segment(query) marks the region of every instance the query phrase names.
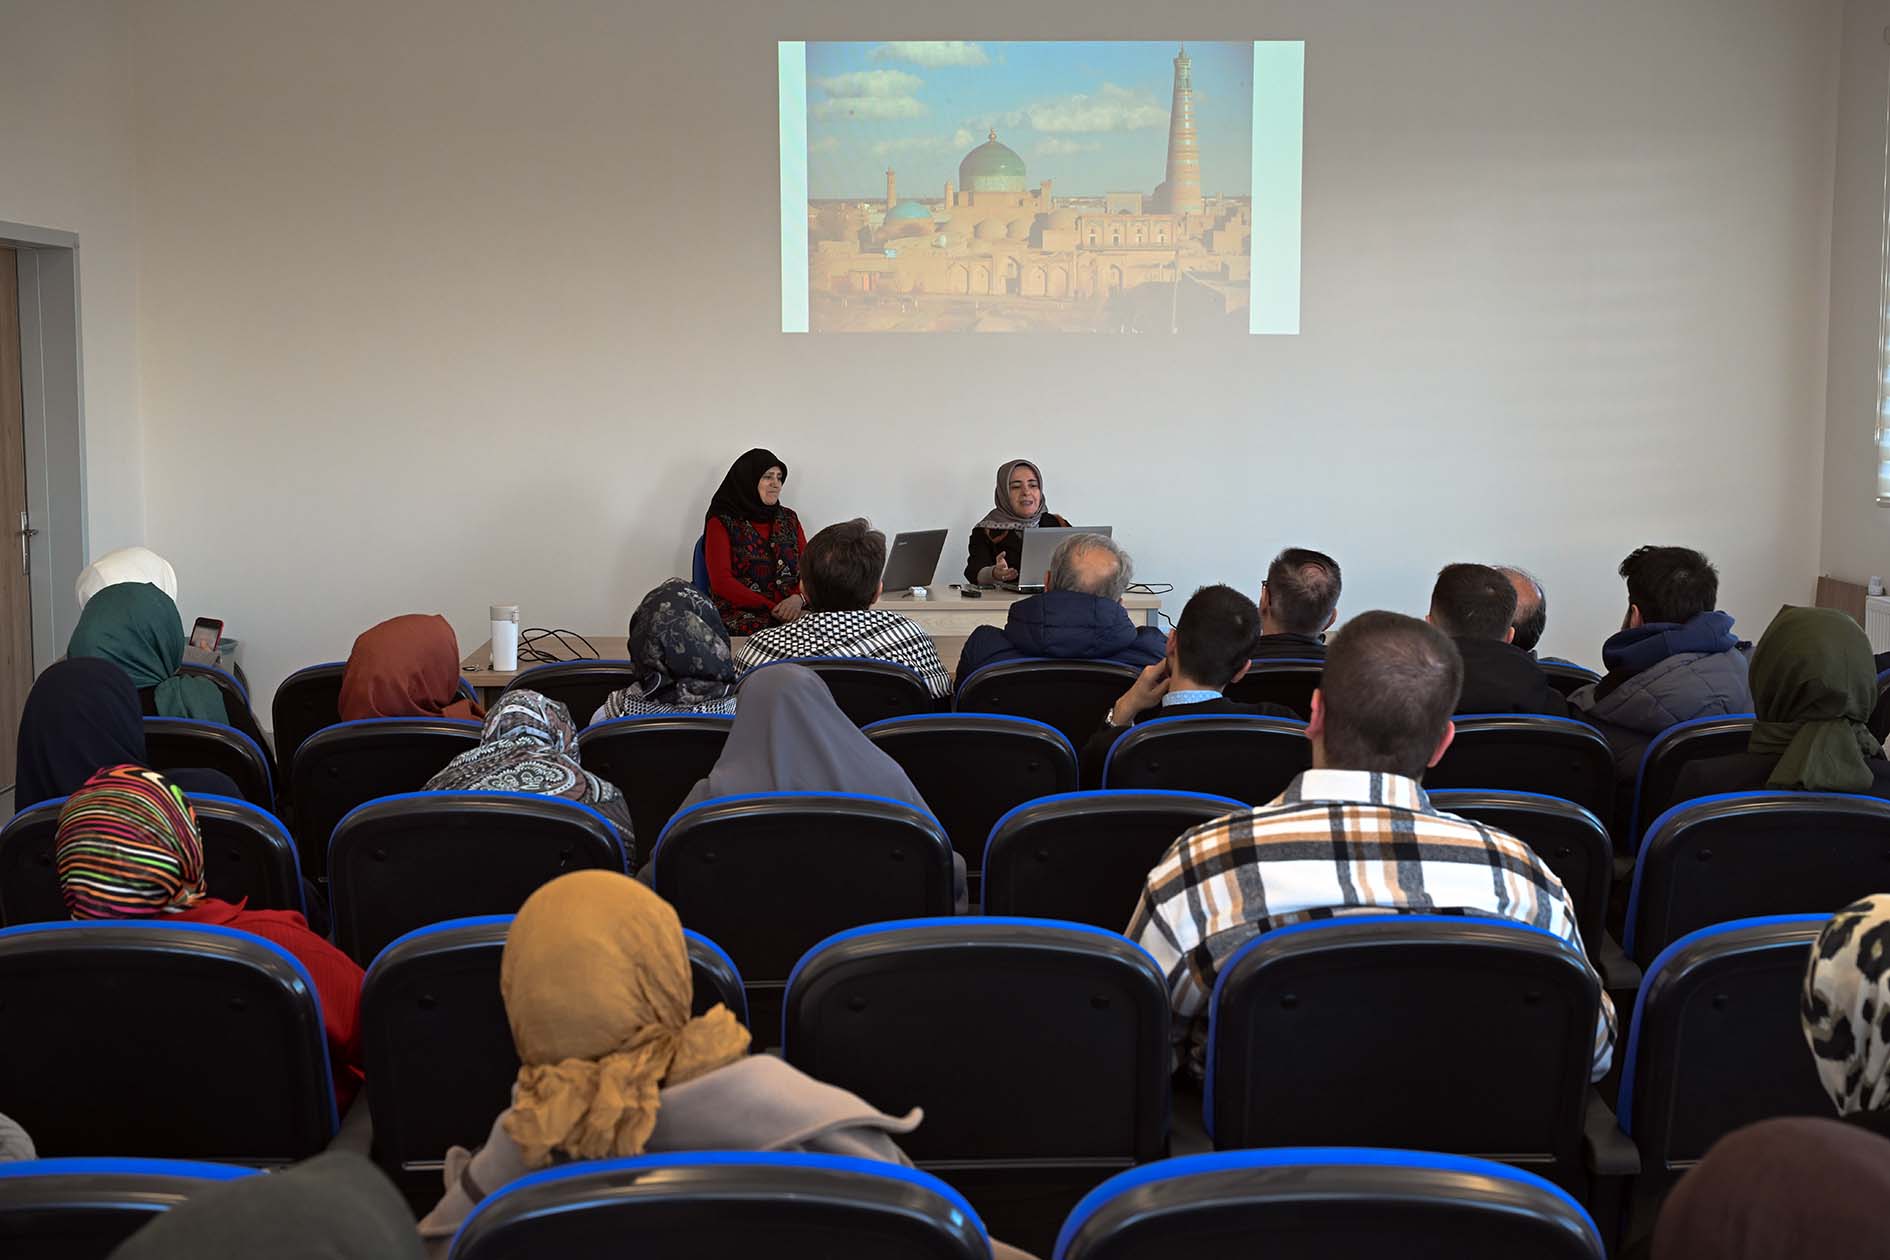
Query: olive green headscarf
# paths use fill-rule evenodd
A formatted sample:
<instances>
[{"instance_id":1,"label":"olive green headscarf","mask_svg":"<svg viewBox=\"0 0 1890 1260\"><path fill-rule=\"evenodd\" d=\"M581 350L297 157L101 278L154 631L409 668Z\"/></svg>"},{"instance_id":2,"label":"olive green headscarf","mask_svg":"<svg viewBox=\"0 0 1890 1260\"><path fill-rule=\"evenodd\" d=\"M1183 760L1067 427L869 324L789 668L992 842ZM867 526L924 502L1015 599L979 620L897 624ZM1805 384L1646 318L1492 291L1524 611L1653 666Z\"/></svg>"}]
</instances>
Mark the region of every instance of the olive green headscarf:
<instances>
[{"instance_id":1,"label":"olive green headscarf","mask_svg":"<svg viewBox=\"0 0 1890 1260\"><path fill-rule=\"evenodd\" d=\"M1865 632L1851 617L1835 610L1802 607L1783 610L1765 631L1751 657L1749 679L1757 717L1748 748L1753 753L1780 756L1767 784L1770 788L1847 792L1864 791L1874 782L1868 759L1883 756L1883 747L1865 725L1877 700L1874 659Z\"/></svg>"},{"instance_id":2,"label":"olive green headscarf","mask_svg":"<svg viewBox=\"0 0 1890 1260\"><path fill-rule=\"evenodd\" d=\"M121 666L139 690L155 687L155 704L159 715L223 722L229 719L220 689L209 678L176 676L187 643L178 608L172 599L154 584L125 582L102 588L87 603L69 642L68 657L99 657Z\"/></svg>"}]
</instances>

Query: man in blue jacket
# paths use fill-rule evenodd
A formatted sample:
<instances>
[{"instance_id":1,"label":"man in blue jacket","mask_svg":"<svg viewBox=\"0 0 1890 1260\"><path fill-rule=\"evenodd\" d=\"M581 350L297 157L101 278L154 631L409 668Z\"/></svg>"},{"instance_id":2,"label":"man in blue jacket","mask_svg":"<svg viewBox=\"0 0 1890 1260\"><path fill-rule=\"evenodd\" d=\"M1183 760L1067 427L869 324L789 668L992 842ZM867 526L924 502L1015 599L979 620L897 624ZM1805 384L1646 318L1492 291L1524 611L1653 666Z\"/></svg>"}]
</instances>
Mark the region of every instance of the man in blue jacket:
<instances>
[{"instance_id":1,"label":"man in blue jacket","mask_svg":"<svg viewBox=\"0 0 1890 1260\"><path fill-rule=\"evenodd\" d=\"M1030 658L1108 660L1142 668L1165 659L1166 637L1158 628L1135 626L1120 602L1132 579L1132 558L1107 536L1081 533L1068 538L1055 550L1045 581L1045 593L1012 603L1005 627L981 626L969 636L961 653L955 676L959 686L980 667L1003 661Z\"/></svg>"}]
</instances>

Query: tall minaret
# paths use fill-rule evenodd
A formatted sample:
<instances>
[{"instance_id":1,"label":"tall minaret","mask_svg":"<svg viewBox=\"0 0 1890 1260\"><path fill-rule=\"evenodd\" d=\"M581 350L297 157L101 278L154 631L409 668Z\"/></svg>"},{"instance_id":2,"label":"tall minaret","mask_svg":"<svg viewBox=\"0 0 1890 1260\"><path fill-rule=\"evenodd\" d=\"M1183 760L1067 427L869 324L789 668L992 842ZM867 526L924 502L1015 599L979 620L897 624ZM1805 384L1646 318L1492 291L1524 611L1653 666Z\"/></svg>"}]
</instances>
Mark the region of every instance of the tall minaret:
<instances>
[{"instance_id":1,"label":"tall minaret","mask_svg":"<svg viewBox=\"0 0 1890 1260\"><path fill-rule=\"evenodd\" d=\"M891 210L896 204L896 184L895 171L889 167L886 172L886 209Z\"/></svg>"},{"instance_id":2,"label":"tall minaret","mask_svg":"<svg viewBox=\"0 0 1890 1260\"><path fill-rule=\"evenodd\" d=\"M1179 47L1174 63L1174 77L1165 184L1166 200L1165 211L1178 214L1201 213L1204 209L1199 166L1199 153L1193 113L1191 63L1183 47Z\"/></svg>"}]
</instances>

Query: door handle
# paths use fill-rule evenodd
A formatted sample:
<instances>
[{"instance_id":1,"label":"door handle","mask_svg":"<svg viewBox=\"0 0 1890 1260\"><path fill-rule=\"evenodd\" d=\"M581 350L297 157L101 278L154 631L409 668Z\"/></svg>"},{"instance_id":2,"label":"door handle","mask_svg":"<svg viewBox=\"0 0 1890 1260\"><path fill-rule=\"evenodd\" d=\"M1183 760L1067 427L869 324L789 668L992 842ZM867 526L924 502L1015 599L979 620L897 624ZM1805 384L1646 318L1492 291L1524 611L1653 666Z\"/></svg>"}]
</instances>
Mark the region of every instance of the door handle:
<instances>
[{"instance_id":1,"label":"door handle","mask_svg":"<svg viewBox=\"0 0 1890 1260\"><path fill-rule=\"evenodd\" d=\"M22 561L22 573L30 575L30 539L41 532L29 526L29 519L27 511L21 510L19 520L19 531Z\"/></svg>"}]
</instances>

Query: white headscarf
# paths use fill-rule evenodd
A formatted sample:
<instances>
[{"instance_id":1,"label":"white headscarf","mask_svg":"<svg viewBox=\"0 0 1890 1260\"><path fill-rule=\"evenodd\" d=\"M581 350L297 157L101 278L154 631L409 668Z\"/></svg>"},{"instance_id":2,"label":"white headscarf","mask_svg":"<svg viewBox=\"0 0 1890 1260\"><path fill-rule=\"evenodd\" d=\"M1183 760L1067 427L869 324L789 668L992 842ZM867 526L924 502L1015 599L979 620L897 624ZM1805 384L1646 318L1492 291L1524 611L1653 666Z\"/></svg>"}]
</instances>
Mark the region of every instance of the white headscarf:
<instances>
[{"instance_id":1,"label":"white headscarf","mask_svg":"<svg viewBox=\"0 0 1890 1260\"><path fill-rule=\"evenodd\" d=\"M99 558L81 572L75 584L76 597L81 610L101 589L122 583L148 583L156 586L172 599L176 600L177 586L175 573L171 565L161 557L140 545L113 551Z\"/></svg>"}]
</instances>

